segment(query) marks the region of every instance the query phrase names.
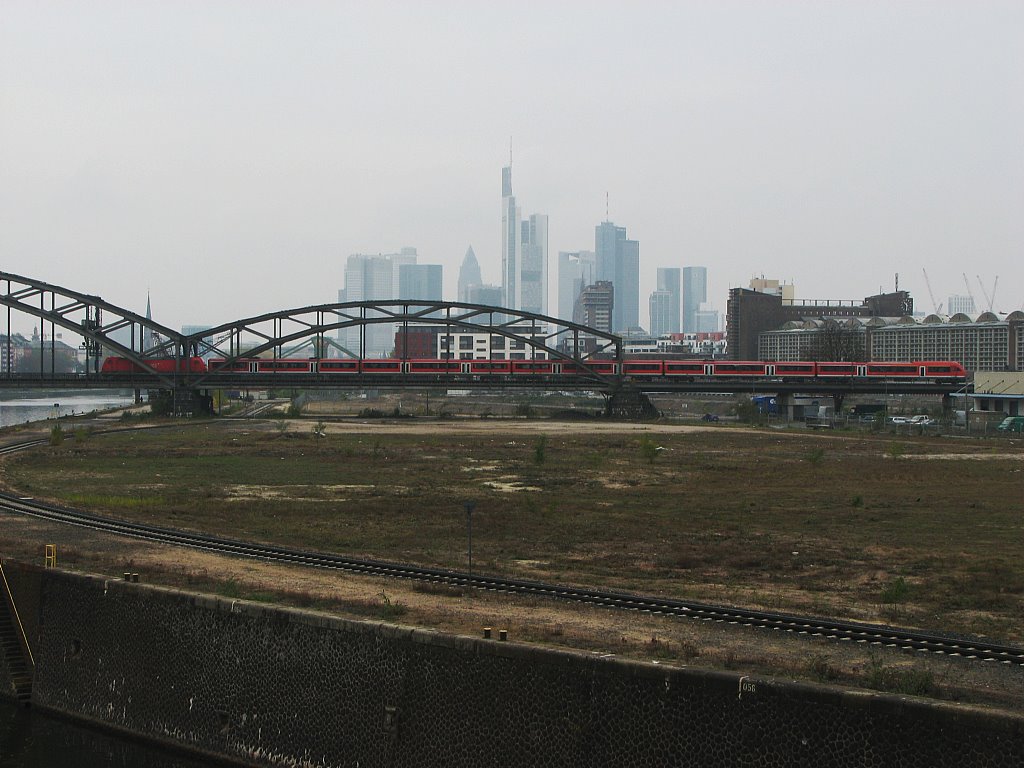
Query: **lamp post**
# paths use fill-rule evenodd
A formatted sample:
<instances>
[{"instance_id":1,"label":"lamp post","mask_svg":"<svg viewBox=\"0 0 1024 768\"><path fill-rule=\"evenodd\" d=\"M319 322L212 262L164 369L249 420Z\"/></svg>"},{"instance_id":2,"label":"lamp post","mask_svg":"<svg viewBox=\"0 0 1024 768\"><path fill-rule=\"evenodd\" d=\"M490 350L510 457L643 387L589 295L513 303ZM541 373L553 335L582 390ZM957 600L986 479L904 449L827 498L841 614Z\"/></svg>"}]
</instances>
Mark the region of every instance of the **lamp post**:
<instances>
[{"instance_id":1,"label":"lamp post","mask_svg":"<svg viewBox=\"0 0 1024 768\"><path fill-rule=\"evenodd\" d=\"M466 513L467 528L468 548L468 570L470 575L472 575L472 513L475 507L475 501L467 501L463 503Z\"/></svg>"}]
</instances>

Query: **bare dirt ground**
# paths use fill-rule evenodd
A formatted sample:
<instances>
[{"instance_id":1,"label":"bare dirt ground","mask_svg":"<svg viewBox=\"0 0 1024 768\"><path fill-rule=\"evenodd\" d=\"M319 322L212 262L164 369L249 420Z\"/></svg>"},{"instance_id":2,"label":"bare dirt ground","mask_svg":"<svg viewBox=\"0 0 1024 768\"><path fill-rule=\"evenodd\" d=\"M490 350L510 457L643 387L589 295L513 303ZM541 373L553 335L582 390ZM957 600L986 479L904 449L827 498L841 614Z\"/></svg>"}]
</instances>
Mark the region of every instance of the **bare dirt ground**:
<instances>
[{"instance_id":1,"label":"bare dirt ground","mask_svg":"<svg viewBox=\"0 0 1024 768\"><path fill-rule=\"evenodd\" d=\"M1024 669L987 666L960 659L924 658L881 648L859 648L814 638L796 637L739 627L563 604L541 599L517 598L272 564L199 552L79 530L22 517L0 514L0 556L41 563L44 544L57 543L60 566L117 578L125 571L140 573L143 581L244 599L284 603L372 621L386 621L475 636L486 626L509 631L511 640L649 660L656 663L734 670L743 673L929 695L972 704L1024 711ZM717 427L595 422L501 421L500 432L523 436L569 434L655 435L703 432ZM327 434L438 434L439 424L426 422L390 423L368 420L325 424ZM489 421L453 419L440 425L445 435L493 434L499 425ZM252 422L247 428L271 431L280 428L268 422ZM287 429L308 432L309 422L288 423ZM943 458L957 454L936 452L919 458ZM32 434L32 429L23 429L16 437ZM45 434L45 424L35 432Z\"/></svg>"}]
</instances>

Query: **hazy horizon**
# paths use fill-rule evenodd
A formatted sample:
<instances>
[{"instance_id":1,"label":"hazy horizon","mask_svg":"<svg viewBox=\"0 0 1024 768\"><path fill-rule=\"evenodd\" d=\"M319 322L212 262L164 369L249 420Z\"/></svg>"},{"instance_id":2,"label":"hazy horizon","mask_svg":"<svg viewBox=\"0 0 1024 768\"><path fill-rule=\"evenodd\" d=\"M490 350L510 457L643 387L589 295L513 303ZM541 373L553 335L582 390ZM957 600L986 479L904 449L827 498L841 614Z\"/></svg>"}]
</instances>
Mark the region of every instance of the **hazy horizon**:
<instances>
[{"instance_id":1,"label":"hazy horizon","mask_svg":"<svg viewBox=\"0 0 1024 768\"><path fill-rule=\"evenodd\" d=\"M773 2L522 3L510 14L507 4L459 2L362 4L341 2L91 3L4 1L0 13L0 269L92 294L141 313L151 293L155 319L165 325L216 324L269 311L335 301L348 255L417 248L420 262L444 265L445 298L454 299L459 264L472 244L486 282L500 283L500 173L514 141L513 188L523 212L549 215L549 311L556 314L557 252L594 249L594 227L607 216L640 243L642 325L658 267L707 266L710 304L724 314L728 289L761 275L795 283L798 298L858 299L901 284L922 311L933 309L921 270L927 269L937 303L963 293L966 272L980 311L997 275L996 310L1024 308L1024 4L1017 2Z\"/></svg>"}]
</instances>

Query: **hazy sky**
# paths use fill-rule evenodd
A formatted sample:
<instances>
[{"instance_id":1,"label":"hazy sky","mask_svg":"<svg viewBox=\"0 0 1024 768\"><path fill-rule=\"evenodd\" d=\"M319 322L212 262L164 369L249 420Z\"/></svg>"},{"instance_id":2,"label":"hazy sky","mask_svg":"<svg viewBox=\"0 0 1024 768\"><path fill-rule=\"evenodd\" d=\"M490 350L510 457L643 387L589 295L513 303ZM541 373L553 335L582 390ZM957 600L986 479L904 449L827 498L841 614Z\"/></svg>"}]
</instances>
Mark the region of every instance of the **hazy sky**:
<instances>
[{"instance_id":1,"label":"hazy sky","mask_svg":"<svg viewBox=\"0 0 1024 768\"><path fill-rule=\"evenodd\" d=\"M860 298L900 282L922 309L932 310L921 269L927 268L938 302L964 290L963 271L978 299L999 275L996 309L1024 307L1024 3L991 1L622 2L195 2L52 2L0 0L0 269L67 286L142 311L149 289L158 321L171 325L222 322L280 308L335 301L347 255L418 247L421 263L443 263L447 296L454 299L458 265L471 243L489 283L500 276L500 170L514 141L514 188L524 214L549 214L552 298L558 250L591 249L610 194L610 218L641 243L641 323L658 266L707 265L710 302L724 313L728 289L760 274L795 282L799 298Z\"/></svg>"}]
</instances>

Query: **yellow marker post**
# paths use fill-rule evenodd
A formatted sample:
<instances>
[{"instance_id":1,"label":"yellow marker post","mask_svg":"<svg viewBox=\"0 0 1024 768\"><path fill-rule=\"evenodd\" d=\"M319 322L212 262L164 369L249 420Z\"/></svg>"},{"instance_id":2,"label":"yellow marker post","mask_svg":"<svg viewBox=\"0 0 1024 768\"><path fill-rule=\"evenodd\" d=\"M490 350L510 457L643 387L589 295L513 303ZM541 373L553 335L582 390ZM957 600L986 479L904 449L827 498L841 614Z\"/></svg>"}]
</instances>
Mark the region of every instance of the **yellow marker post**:
<instances>
[{"instance_id":1,"label":"yellow marker post","mask_svg":"<svg viewBox=\"0 0 1024 768\"><path fill-rule=\"evenodd\" d=\"M52 544L47 544L45 547L45 568L52 568L56 566L57 562L57 554L56 545Z\"/></svg>"}]
</instances>

